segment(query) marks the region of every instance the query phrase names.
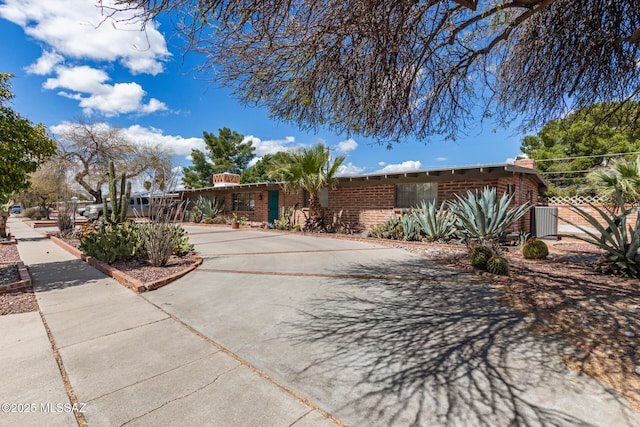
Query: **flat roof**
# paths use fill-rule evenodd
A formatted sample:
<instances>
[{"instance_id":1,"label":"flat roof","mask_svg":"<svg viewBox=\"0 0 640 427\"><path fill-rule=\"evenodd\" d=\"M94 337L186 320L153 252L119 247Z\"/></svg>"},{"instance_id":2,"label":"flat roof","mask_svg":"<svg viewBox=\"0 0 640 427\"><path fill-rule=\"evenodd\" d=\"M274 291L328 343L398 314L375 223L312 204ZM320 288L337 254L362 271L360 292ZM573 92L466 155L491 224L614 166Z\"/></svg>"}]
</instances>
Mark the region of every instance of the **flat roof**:
<instances>
[{"instance_id":1,"label":"flat roof","mask_svg":"<svg viewBox=\"0 0 640 427\"><path fill-rule=\"evenodd\" d=\"M468 179L481 179L486 176L492 174L504 175L520 173L530 175L542 186L546 188L548 187L546 180L534 169L528 168L507 163L499 164L438 168L401 172L383 173L379 173L351 176L341 176L337 178L338 183L352 183L390 180L395 181L403 179L413 179L425 176L438 178L438 180L446 180L452 176L459 180L463 176ZM261 182L259 183L252 183L231 185L227 185L223 187L205 187L194 189L186 189L182 192L197 192L221 189L239 188L237 189L275 187L280 185L280 182Z\"/></svg>"}]
</instances>

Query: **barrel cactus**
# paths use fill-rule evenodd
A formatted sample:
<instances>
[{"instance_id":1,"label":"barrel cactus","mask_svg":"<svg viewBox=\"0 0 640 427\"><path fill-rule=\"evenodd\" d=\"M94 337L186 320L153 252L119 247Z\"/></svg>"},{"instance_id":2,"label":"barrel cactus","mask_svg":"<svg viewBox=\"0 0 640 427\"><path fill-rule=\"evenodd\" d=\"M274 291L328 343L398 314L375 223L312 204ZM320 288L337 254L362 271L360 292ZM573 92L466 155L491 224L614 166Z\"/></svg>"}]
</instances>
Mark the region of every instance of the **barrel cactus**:
<instances>
[{"instance_id":1,"label":"barrel cactus","mask_svg":"<svg viewBox=\"0 0 640 427\"><path fill-rule=\"evenodd\" d=\"M528 259L543 259L547 257L549 253L548 247L544 241L534 238L533 238L526 241L522 248L522 252L524 257Z\"/></svg>"},{"instance_id":2,"label":"barrel cactus","mask_svg":"<svg viewBox=\"0 0 640 427\"><path fill-rule=\"evenodd\" d=\"M504 257L500 256L493 256L488 260L486 264L487 270L491 273L498 275L502 275L506 276L509 275L509 264L508 260Z\"/></svg>"},{"instance_id":3,"label":"barrel cactus","mask_svg":"<svg viewBox=\"0 0 640 427\"><path fill-rule=\"evenodd\" d=\"M494 255L492 250L487 246L478 244L473 246L469 251L469 255L472 266L486 271L487 265L487 261Z\"/></svg>"}]
</instances>

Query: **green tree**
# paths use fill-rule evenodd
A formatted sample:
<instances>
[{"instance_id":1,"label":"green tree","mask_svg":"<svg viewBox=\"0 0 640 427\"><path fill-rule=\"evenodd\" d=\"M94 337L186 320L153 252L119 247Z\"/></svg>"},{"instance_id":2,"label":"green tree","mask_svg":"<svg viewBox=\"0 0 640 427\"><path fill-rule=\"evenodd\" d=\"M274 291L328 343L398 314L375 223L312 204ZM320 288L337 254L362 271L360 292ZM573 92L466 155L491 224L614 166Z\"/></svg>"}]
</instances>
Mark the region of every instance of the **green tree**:
<instances>
[{"instance_id":1,"label":"green tree","mask_svg":"<svg viewBox=\"0 0 640 427\"><path fill-rule=\"evenodd\" d=\"M285 190L296 190L303 189L307 191L310 197L309 206L309 222L306 227L312 229L322 229L324 225L324 210L320 203L318 192L322 188L334 186L337 179L336 175L340 166L346 158L345 156L338 156L331 160L330 150L322 144L317 145L288 153L272 163L270 174L272 178L282 182Z\"/></svg>"},{"instance_id":2,"label":"green tree","mask_svg":"<svg viewBox=\"0 0 640 427\"><path fill-rule=\"evenodd\" d=\"M607 155L640 151L640 129L634 129L630 124L640 112L640 102L630 101L624 104L617 103L597 104L573 112L562 119L549 121L536 135L525 135L521 145L521 151L536 160L537 169L557 187L581 186L585 184L584 171L605 166L610 159ZM624 112L624 115L610 115L613 110ZM545 161L549 159L565 159L561 160ZM557 188L550 190L557 192Z\"/></svg>"},{"instance_id":3,"label":"green tree","mask_svg":"<svg viewBox=\"0 0 640 427\"><path fill-rule=\"evenodd\" d=\"M640 155L633 158L623 159L617 159L605 168L598 169L591 172L587 175L587 181L591 190L607 199L612 203L616 203L618 194L625 203L636 204L640 204Z\"/></svg>"},{"instance_id":4,"label":"green tree","mask_svg":"<svg viewBox=\"0 0 640 427\"><path fill-rule=\"evenodd\" d=\"M636 0L408 0L386 1L354 0L307 0L285 1L242 0L121 0L116 8L102 0L103 7L125 19L151 20L161 13L170 14L179 33L188 41L185 47L204 55L199 71L219 83L233 88L242 102L267 108L273 116L310 128L327 125L338 133L354 133L396 141L411 135L421 139L440 133L452 136L465 129L466 122L477 119L478 104L498 120L520 117L532 127L565 113L597 102L633 99L640 93L640 3Z\"/></svg>"},{"instance_id":5,"label":"green tree","mask_svg":"<svg viewBox=\"0 0 640 427\"><path fill-rule=\"evenodd\" d=\"M273 163L284 159L288 154L285 152L277 152L274 154L266 154L261 158L252 166L245 169L241 175L241 183L250 183L267 182L271 180L270 171L273 167Z\"/></svg>"},{"instance_id":6,"label":"green tree","mask_svg":"<svg viewBox=\"0 0 640 427\"><path fill-rule=\"evenodd\" d=\"M36 171L40 165L56 153L56 144L47 135L44 125L40 124L35 125L29 120L24 118L7 105L14 95L11 91L10 79L13 75L0 73L0 209L0 237L6 237L6 223L8 215L8 206L15 194L29 188L29 174Z\"/></svg>"},{"instance_id":7,"label":"green tree","mask_svg":"<svg viewBox=\"0 0 640 427\"><path fill-rule=\"evenodd\" d=\"M240 174L246 169L248 164L254 157L254 148L250 140L243 143L244 136L226 127L219 129L218 137L208 132L203 132L204 141L206 146L206 152L197 149L193 149L191 154L193 166L183 168L183 183L194 188L199 188L212 186L212 174L227 172Z\"/></svg>"}]
</instances>

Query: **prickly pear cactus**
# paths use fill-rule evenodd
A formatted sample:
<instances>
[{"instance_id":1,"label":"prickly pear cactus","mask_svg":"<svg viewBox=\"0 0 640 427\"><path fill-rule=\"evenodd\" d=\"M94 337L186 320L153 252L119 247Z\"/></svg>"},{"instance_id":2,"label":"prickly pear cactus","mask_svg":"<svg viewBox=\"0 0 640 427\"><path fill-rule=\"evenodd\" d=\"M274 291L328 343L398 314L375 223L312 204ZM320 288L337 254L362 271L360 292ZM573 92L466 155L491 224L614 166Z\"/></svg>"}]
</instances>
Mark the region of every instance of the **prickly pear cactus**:
<instances>
[{"instance_id":1,"label":"prickly pear cactus","mask_svg":"<svg viewBox=\"0 0 640 427\"><path fill-rule=\"evenodd\" d=\"M488 271L493 274L500 275L509 276L509 263L507 259L501 256L492 256L487 262L486 266Z\"/></svg>"},{"instance_id":2,"label":"prickly pear cactus","mask_svg":"<svg viewBox=\"0 0 640 427\"><path fill-rule=\"evenodd\" d=\"M486 270L487 265L487 261L493 256L493 252L488 246L480 245L474 245L469 252L470 261L473 266L480 269Z\"/></svg>"},{"instance_id":3,"label":"prickly pear cactus","mask_svg":"<svg viewBox=\"0 0 640 427\"><path fill-rule=\"evenodd\" d=\"M548 247L544 241L534 238L526 241L522 248L522 252L524 257L528 259L543 259L547 257L549 253Z\"/></svg>"}]
</instances>

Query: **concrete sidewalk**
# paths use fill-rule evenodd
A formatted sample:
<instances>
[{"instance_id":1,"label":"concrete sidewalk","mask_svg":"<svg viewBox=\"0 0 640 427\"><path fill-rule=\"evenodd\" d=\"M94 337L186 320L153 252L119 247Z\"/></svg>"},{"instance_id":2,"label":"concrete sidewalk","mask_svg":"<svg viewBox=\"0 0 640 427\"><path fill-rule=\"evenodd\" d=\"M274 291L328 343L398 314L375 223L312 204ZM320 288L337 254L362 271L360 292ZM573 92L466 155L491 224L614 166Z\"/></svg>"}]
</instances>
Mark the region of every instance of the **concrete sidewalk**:
<instances>
[{"instance_id":1,"label":"concrete sidewalk","mask_svg":"<svg viewBox=\"0 0 640 427\"><path fill-rule=\"evenodd\" d=\"M79 405L83 408L82 418L90 425L232 425L255 426L321 426L334 424L319 412L236 358L221 349L160 309L83 262L76 259L16 218L10 221L11 232L17 237L21 258L29 267L39 305ZM5 350L0 361L7 363L23 363L29 375L18 371L0 386L2 401L40 403L70 403L57 367L42 323L36 313L0 317L0 326L11 331L0 342ZM56 414L55 422L52 414L22 414L20 419L0 417L0 425L73 425L77 422L71 414Z\"/></svg>"}]
</instances>

